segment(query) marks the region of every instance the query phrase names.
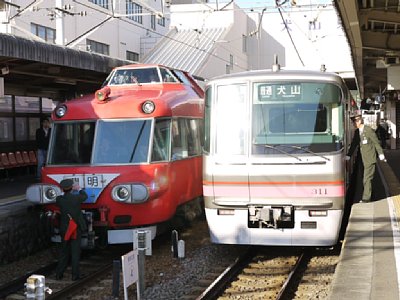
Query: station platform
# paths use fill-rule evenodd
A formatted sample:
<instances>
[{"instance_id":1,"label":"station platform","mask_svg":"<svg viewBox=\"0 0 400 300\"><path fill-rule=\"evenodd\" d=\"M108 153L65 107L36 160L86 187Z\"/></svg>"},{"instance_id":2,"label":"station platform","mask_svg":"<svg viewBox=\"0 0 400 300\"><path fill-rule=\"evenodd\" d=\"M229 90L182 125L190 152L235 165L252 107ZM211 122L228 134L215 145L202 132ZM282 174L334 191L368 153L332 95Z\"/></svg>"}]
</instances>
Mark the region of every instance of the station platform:
<instances>
[{"instance_id":1,"label":"station platform","mask_svg":"<svg viewBox=\"0 0 400 300\"><path fill-rule=\"evenodd\" d=\"M349 221L343 242L340 260L336 268L329 300L349 299L353 300L372 299L382 299L393 300L400 299L400 195L400 186L399 182L400 174L400 150L385 150L386 162L378 162L377 169L381 178L385 196L374 200L370 203L353 203L351 211Z\"/></svg>"}]
</instances>

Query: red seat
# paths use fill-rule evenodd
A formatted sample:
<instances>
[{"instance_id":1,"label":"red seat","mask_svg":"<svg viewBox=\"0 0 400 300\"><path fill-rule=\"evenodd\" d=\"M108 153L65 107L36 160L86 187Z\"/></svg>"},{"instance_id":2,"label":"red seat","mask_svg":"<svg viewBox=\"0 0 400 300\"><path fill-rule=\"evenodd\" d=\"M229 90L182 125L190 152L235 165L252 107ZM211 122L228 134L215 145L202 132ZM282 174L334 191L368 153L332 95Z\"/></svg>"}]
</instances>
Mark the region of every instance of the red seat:
<instances>
[{"instance_id":1,"label":"red seat","mask_svg":"<svg viewBox=\"0 0 400 300\"><path fill-rule=\"evenodd\" d=\"M26 164L23 159L22 155L20 151L16 151L15 153L15 157L18 165L21 166L25 166Z\"/></svg>"},{"instance_id":2,"label":"red seat","mask_svg":"<svg viewBox=\"0 0 400 300\"><path fill-rule=\"evenodd\" d=\"M1 153L1 158L2 166L5 168L11 168L12 166L10 162L9 161L8 157L6 153Z\"/></svg>"},{"instance_id":3,"label":"red seat","mask_svg":"<svg viewBox=\"0 0 400 300\"><path fill-rule=\"evenodd\" d=\"M8 155L8 159L12 167L18 167L19 165L16 159L14 152L9 152Z\"/></svg>"},{"instance_id":4,"label":"red seat","mask_svg":"<svg viewBox=\"0 0 400 300\"><path fill-rule=\"evenodd\" d=\"M31 160L30 162L29 156L27 151L23 151L22 153L22 157L25 164L26 165L32 165Z\"/></svg>"},{"instance_id":5,"label":"red seat","mask_svg":"<svg viewBox=\"0 0 400 300\"><path fill-rule=\"evenodd\" d=\"M29 158L31 162L31 164L35 165L37 164L37 160L35 152L31 150L30 152L29 150L28 156L29 154Z\"/></svg>"}]
</instances>

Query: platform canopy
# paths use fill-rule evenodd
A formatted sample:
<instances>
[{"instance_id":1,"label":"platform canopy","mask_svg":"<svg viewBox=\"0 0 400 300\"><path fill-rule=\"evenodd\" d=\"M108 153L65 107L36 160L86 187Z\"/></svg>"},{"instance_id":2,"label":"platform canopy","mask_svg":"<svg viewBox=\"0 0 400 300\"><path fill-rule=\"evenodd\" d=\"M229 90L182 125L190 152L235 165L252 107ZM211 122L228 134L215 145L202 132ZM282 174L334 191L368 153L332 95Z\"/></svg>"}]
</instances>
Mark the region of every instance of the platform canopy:
<instances>
[{"instance_id":1,"label":"platform canopy","mask_svg":"<svg viewBox=\"0 0 400 300\"><path fill-rule=\"evenodd\" d=\"M32 96L40 96L57 100L63 100L71 98L77 95L91 93L98 89L109 73L115 67L132 63L134 62L109 57L104 55L97 54L56 45L49 44L8 34L0 34L0 76L4 78L5 94Z\"/></svg>"}]
</instances>

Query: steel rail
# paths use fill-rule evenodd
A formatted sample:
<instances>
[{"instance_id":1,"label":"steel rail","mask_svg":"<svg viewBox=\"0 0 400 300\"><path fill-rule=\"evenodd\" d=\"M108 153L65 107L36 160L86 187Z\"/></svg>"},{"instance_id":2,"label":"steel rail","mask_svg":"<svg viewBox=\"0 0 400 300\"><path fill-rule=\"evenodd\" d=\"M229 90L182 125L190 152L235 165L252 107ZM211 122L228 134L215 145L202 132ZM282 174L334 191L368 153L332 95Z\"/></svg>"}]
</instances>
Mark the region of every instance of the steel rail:
<instances>
[{"instance_id":1,"label":"steel rail","mask_svg":"<svg viewBox=\"0 0 400 300\"><path fill-rule=\"evenodd\" d=\"M217 299L218 296L224 291L226 287L233 279L251 260L255 256L256 252L253 248L248 248L246 252L242 255L236 258L235 262L226 268L223 273L217 277L201 295L196 298L196 300L212 300Z\"/></svg>"},{"instance_id":2,"label":"steel rail","mask_svg":"<svg viewBox=\"0 0 400 300\"><path fill-rule=\"evenodd\" d=\"M304 251L299 257L295 265L289 274L287 278L281 288L276 298L276 300L282 300L287 293L293 278L294 278L294 274L296 274L299 270L300 266L301 266L309 259L310 255L309 256L309 251Z\"/></svg>"}]
</instances>

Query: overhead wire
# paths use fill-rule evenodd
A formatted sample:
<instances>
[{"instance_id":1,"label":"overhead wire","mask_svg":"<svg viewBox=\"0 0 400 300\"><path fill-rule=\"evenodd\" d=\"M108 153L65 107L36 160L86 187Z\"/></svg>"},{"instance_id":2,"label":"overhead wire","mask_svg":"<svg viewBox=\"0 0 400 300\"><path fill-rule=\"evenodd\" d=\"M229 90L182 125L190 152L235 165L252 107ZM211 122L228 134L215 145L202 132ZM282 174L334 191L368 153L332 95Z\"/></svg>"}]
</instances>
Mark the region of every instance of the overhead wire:
<instances>
[{"instance_id":1,"label":"overhead wire","mask_svg":"<svg viewBox=\"0 0 400 300\"><path fill-rule=\"evenodd\" d=\"M280 4L279 1L280 0L276 0L277 7L281 17L283 23L288 34L292 44L296 52L299 59L303 66L304 67L305 65L296 46L290 33L289 29L285 20L284 19L281 9L281 5L287 2L287 0Z\"/></svg>"},{"instance_id":2,"label":"overhead wire","mask_svg":"<svg viewBox=\"0 0 400 300\"><path fill-rule=\"evenodd\" d=\"M99 9L95 9L97 11L113 18L119 18L120 21L125 22L129 24L144 30L148 30L155 34L165 38L169 39L186 46L203 52L209 54L209 55L218 59L226 63L230 63L230 61L223 58L213 53L206 50L207 49L202 49L196 46L194 46L188 43L173 38L167 35L151 30L148 29L148 28L122 18L112 16L112 15ZM78 0L74 0L72 1L76 3L89 8L94 9L94 8L83 3ZM237 65L235 65L239 68L243 70L248 70L246 69L248 68ZM104 24L104 22L101 22L101 23L94 26L99 26Z\"/></svg>"}]
</instances>

